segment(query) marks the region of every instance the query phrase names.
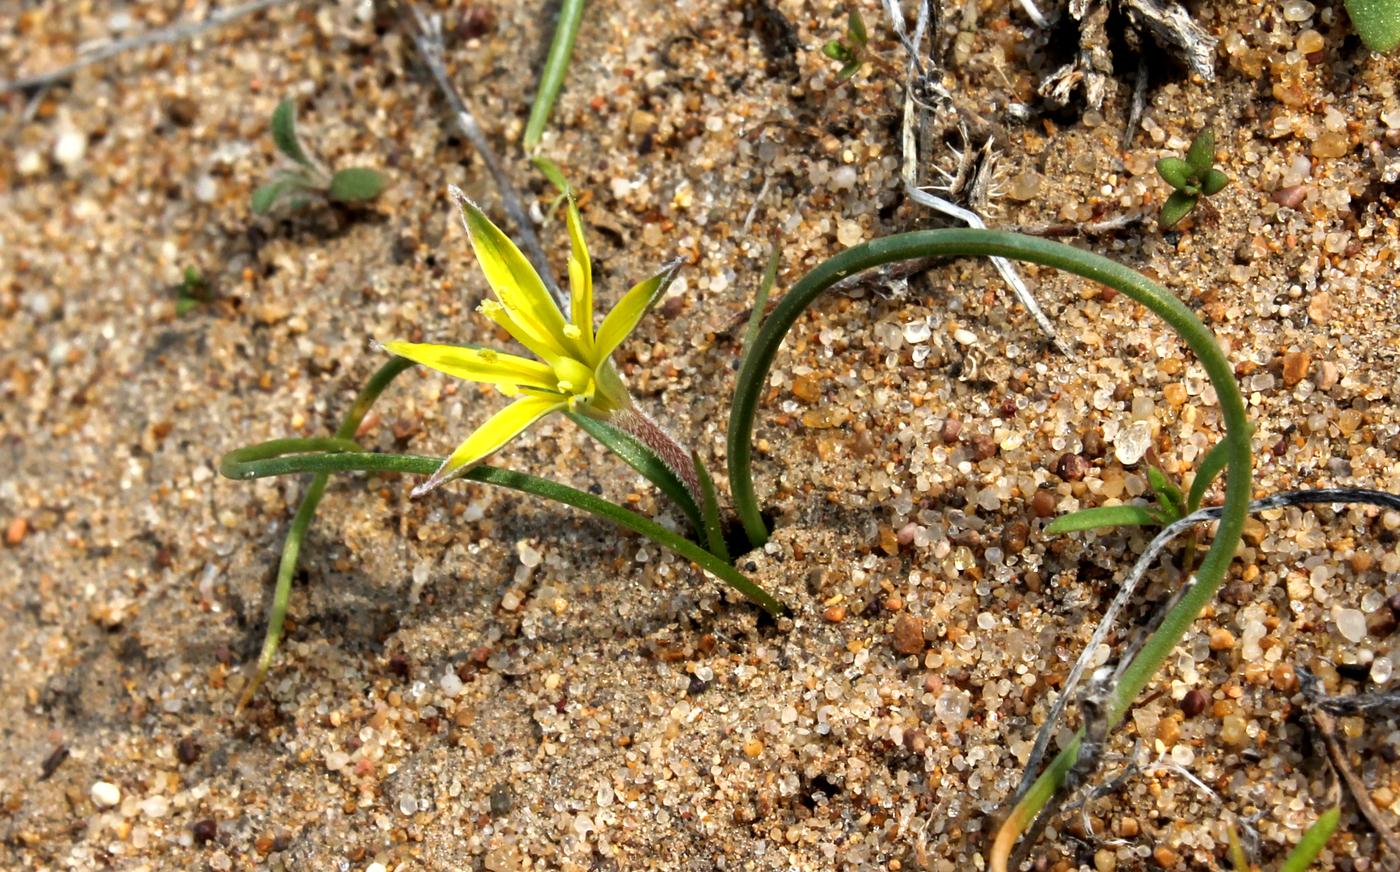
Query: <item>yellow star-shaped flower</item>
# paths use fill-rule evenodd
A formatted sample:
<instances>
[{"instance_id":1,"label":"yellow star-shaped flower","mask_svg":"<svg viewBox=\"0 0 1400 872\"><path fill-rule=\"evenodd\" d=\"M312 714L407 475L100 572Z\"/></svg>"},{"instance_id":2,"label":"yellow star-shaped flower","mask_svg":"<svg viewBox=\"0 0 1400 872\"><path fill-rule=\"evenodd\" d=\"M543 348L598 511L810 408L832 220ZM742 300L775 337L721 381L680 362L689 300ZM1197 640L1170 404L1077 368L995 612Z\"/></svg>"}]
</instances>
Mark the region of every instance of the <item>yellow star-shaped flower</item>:
<instances>
[{"instance_id":1,"label":"yellow star-shaped flower","mask_svg":"<svg viewBox=\"0 0 1400 872\"><path fill-rule=\"evenodd\" d=\"M678 260L628 291L594 331L591 265L577 207L570 197L566 217L572 248L568 263L571 317L566 320L535 270L512 241L454 186L448 189L459 206L470 241L496 299L483 301L478 310L505 330L538 359L483 348L395 341L383 344L387 351L458 378L495 385L505 396L517 398L473 431L428 480L413 490L416 497L455 477L491 455L540 418L565 408L604 419L633 408L632 400L610 357L667 287L679 268Z\"/></svg>"}]
</instances>

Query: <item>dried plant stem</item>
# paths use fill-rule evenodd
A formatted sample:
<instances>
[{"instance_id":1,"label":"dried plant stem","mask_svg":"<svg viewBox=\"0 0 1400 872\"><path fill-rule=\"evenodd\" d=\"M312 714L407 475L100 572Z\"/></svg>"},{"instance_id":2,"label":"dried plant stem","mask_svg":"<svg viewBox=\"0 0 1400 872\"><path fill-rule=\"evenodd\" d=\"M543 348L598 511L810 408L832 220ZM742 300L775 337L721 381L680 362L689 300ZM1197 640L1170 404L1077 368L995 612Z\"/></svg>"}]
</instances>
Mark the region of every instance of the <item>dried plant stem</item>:
<instances>
[{"instance_id":1,"label":"dried plant stem","mask_svg":"<svg viewBox=\"0 0 1400 872\"><path fill-rule=\"evenodd\" d=\"M71 77L76 72L125 52L188 39L241 18L294 0L252 0L239 6L213 11L205 18L195 21L187 21L99 45L83 51L78 59L66 65L47 72L0 82L0 94L15 90L30 90L50 85Z\"/></svg>"},{"instance_id":2,"label":"dried plant stem","mask_svg":"<svg viewBox=\"0 0 1400 872\"><path fill-rule=\"evenodd\" d=\"M521 199L512 185L495 151L491 146L483 130L446 71L443 58L444 51L439 21L436 16L430 16L411 0L401 0L401 9L414 43L425 65L447 102L458 128L481 157L499 192L504 209L516 228L515 239L519 241L552 296L563 311L569 311L567 298L552 271Z\"/></svg>"},{"instance_id":3,"label":"dried plant stem","mask_svg":"<svg viewBox=\"0 0 1400 872\"><path fill-rule=\"evenodd\" d=\"M1385 817L1375 805L1366 786L1357 775L1347 759L1346 752L1337 736L1337 727L1335 717L1324 705L1325 698L1322 694L1316 679L1309 670L1300 666L1297 670L1303 694L1307 702L1307 714L1327 749L1330 762L1334 770L1364 817L1392 854L1395 861L1393 869L1400 868L1400 838L1387 826Z\"/></svg>"}]
</instances>

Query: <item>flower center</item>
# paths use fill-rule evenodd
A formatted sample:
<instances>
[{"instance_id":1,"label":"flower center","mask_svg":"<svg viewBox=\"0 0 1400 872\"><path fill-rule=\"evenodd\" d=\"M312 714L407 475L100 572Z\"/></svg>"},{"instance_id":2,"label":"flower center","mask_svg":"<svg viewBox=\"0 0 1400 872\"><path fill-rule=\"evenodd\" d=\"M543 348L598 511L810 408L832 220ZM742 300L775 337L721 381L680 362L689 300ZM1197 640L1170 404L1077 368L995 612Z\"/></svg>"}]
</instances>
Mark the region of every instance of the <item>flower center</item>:
<instances>
[{"instance_id":1,"label":"flower center","mask_svg":"<svg viewBox=\"0 0 1400 872\"><path fill-rule=\"evenodd\" d=\"M561 393L575 395L588 393L593 377L593 372L581 362L573 358L561 357L555 361L552 367L557 381L557 388Z\"/></svg>"}]
</instances>

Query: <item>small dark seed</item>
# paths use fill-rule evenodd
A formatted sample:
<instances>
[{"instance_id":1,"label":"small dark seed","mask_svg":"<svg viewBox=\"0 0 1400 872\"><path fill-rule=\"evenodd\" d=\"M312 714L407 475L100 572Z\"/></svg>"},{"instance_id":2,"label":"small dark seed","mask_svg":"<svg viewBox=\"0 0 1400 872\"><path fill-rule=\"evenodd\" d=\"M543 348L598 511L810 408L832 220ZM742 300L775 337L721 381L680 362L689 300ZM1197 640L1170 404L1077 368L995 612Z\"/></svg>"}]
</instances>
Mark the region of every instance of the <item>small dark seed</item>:
<instances>
[{"instance_id":1,"label":"small dark seed","mask_svg":"<svg viewBox=\"0 0 1400 872\"><path fill-rule=\"evenodd\" d=\"M1192 689L1183 697L1180 703L1180 710L1189 718L1193 718L1202 713L1206 706L1207 700L1205 694L1197 689Z\"/></svg>"},{"instance_id":2,"label":"small dark seed","mask_svg":"<svg viewBox=\"0 0 1400 872\"><path fill-rule=\"evenodd\" d=\"M199 758L201 754L201 747L192 736L185 736L178 742L176 747L177 757L182 764L190 765L196 762Z\"/></svg>"},{"instance_id":3,"label":"small dark seed","mask_svg":"<svg viewBox=\"0 0 1400 872\"><path fill-rule=\"evenodd\" d=\"M1036 517L1041 518L1049 517L1054 514L1057 501L1054 494L1048 490L1038 490L1032 499L1031 504L1031 508Z\"/></svg>"},{"instance_id":4,"label":"small dark seed","mask_svg":"<svg viewBox=\"0 0 1400 872\"><path fill-rule=\"evenodd\" d=\"M218 834L218 829L216 821L212 819L204 819L197 822L193 825L192 830L195 841L202 844L209 842L217 838Z\"/></svg>"}]
</instances>

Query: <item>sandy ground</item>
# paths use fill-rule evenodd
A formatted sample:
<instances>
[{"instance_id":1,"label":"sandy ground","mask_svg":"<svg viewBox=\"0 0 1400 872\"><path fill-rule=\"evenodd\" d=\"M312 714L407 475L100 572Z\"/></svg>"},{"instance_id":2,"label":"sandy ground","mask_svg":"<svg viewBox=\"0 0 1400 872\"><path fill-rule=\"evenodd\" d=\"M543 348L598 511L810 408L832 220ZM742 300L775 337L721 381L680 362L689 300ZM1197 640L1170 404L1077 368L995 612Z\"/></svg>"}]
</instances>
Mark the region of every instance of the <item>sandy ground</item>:
<instances>
[{"instance_id":1,"label":"sandy ground","mask_svg":"<svg viewBox=\"0 0 1400 872\"><path fill-rule=\"evenodd\" d=\"M370 338L499 342L473 309L486 287L444 193L449 182L498 204L481 162L455 133L394 17L350 3L289 5L179 45L126 54L30 101L8 95L0 167L0 637L8 664L0 674L0 867L8 869L980 869L993 813L1015 785L1036 729L1144 534L1045 536L1048 515L1144 496L1146 436L1165 470L1185 479L1220 431L1215 396L1180 342L1134 303L1050 270L1023 270L1074 351L1056 355L987 264L965 260L826 300L798 325L779 357L759 425L758 487L779 521L773 542L738 565L795 608L777 626L678 558L568 509L469 484L410 501L411 479L349 475L335 478L307 542L281 658L253 708L234 717L243 671L260 643L274 562L304 481L228 482L215 473L222 452L267 437L328 434L380 357ZM1230 185L1176 233L1148 223L1076 242L1151 274L1184 297L1227 346L1254 416L1257 493L1342 483L1400 491L1400 284L1396 272L1400 63L1366 54L1335 4L1196 4L1200 24L1221 40L1214 83L1188 78L1158 51L1141 130L1120 150L1135 65L1127 47L1102 111L1045 110L1033 89L1068 54L1007 3L965 3L948 19L948 88L1002 137L994 224L1083 223L1159 205L1168 191L1151 166L1213 122ZM591 5L545 147L582 192L602 305L675 255L688 260L680 282L617 357L635 393L720 471L737 336L774 234L784 253L777 293L843 245L936 222L898 189L901 52L873 2L862 3L872 32L870 63L847 85L818 49L845 21L834 4L711 2ZM1220 601L1196 625L1113 744L1106 779L1133 754L1141 769L1047 832L1034 855L1045 868L1216 868L1225 858L1225 821L1247 821L1251 856L1269 870L1337 795L1334 778L1301 713L1296 666L1311 665L1333 694L1396 689L1400 512L1325 508L1271 512L1252 522ZM517 149L549 22L539 3L483 2L447 11L448 62L529 200L546 207L550 193ZM308 139L331 164L381 167L393 184L372 207L251 216L247 197L275 167L267 116L290 95ZM0 76L69 61L75 46L202 14L208 4L163 2L121 7L87 2L0 9ZM502 401L492 391L415 371L384 395L361 436L373 448L443 454ZM503 464L601 491L680 527L682 517L566 420L540 425L499 457ZM1341 719L1350 761L1390 827L1400 827L1400 733L1392 717ZM1348 800L1321 869L1382 869L1379 840ZM213 301L177 316L177 284L188 265L207 276ZM1179 555L1155 572L1146 597L1156 602L1179 580ZM556 219L539 228L563 265L564 232Z\"/></svg>"}]
</instances>

